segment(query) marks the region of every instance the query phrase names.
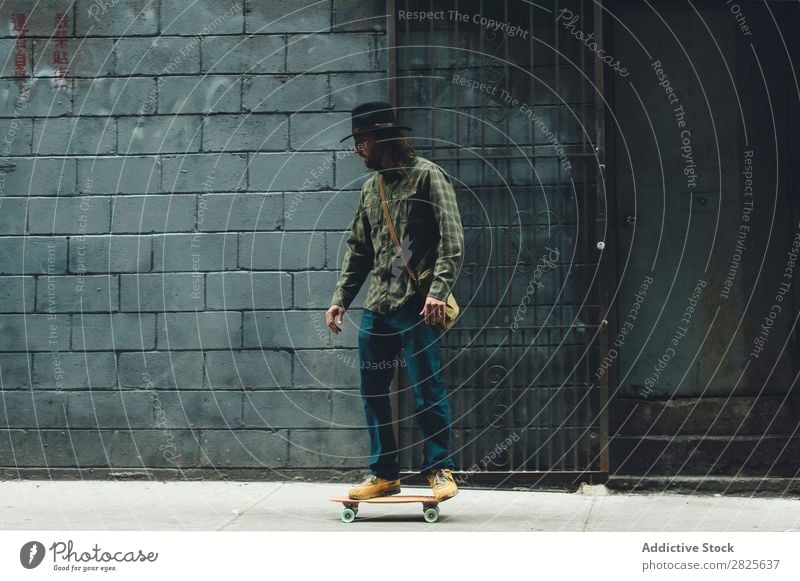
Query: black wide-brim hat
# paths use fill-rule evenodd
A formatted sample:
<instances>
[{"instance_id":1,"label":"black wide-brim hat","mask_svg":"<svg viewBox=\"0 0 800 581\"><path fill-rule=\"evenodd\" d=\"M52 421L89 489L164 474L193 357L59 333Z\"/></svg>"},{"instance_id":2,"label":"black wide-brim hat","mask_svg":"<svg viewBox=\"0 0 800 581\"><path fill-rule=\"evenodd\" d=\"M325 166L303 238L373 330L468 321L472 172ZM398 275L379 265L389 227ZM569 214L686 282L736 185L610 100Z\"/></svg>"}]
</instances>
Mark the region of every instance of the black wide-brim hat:
<instances>
[{"instance_id":1,"label":"black wide-brim hat","mask_svg":"<svg viewBox=\"0 0 800 581\"><path fill-rule=\"evenodd\" d=\"M376 131L393 128L398 129L411 130L411 128L406 126L402 126L397 123L394 110L388 102L375 101L365 103L357 106L352 110L351 117L352 126L351 133L339 141L341 142L356 135Z\"/></svg>"}]
</instances>

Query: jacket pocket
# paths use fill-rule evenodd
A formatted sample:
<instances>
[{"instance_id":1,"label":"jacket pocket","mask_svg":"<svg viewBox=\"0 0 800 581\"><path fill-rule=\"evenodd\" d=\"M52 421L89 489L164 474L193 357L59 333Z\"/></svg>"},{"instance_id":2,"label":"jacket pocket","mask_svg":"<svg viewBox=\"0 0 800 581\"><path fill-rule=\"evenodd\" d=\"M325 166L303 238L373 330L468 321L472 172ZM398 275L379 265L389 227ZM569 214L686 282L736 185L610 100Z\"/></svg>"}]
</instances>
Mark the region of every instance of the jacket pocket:
<instances>
[{"instance_id":1,"label":"jacket pocket","mask_svg":"<svg viewBox=\"0 0 800 581\"><path fill-rule=\"evenodd\" d=\"M412 185L407 185L398 193L397 200L397 214L399 222L408 222L418 203L416 187Z\"/></svg>"},{"instance_id":2,"label":"jacket pocket","mask_svg":"<svg viewBox=\"0 0 800 581\"><path fill-rule=\"evenodd\" d=\"M383 225L384 218L383 215L379 196L376 192L375 195L368 194L365 200L365 209L368 219L373 230L378 229Z\"/></svg>"}]
</instances>

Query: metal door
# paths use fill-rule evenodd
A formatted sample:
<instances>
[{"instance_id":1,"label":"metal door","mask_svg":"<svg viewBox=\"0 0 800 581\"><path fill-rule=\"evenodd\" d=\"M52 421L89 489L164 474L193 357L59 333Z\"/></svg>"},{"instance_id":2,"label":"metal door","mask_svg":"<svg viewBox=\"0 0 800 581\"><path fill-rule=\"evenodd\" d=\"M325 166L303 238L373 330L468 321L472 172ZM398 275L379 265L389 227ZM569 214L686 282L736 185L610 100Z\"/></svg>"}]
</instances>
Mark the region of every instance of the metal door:
<instances>
[{"instance_id":1,"label":"metal door","mask_svg":"<svg viewBox=\"0 0 800 581\"><path fill-rule=\"evenodd\" d=\"M794 359L783 338L791 338L792 317L787 309L773 320L770 316L786 259L778 249L790 248L794 226L789 196L792 174L777 156L789 150L785 121L791 119L791 73L784 40L792 34L791 5L780 2L745 4L748 32L742 31L730 6L713 2L697 2L690 7L679 2L660 4L658 14L642 3L629 3L615 11L613 51L625 55L630 74L627 78L614 77L613 109L620 112L614 138L618 298L614 338L634 307L638 314L609 368L620 396L645 400L784 394L792 383ZM764 354L752 354L765 320L771 327ZM633 31L648 30L649 50L643 52ZM758 206L744 196L747 187L758 194Z\"/></svg>"}]
</instances>

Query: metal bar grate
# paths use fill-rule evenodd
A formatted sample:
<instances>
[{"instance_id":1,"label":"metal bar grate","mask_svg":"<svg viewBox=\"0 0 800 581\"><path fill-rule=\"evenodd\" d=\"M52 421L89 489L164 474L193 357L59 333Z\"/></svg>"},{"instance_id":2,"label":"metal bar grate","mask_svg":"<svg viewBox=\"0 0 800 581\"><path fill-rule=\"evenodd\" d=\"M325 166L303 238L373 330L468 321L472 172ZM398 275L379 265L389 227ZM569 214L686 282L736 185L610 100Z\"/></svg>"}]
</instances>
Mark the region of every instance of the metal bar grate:
<instances>
[{"instance_id":1,"label":"metal bar grate","mask_svg":"<svg viewBox=\"0 0 800 581\"><path fill-rule=\"evenodd\" d=\"M602 174L597 164L602 148L602 71L593 54L565 30L558 18L559 1L532 3L513 1L458 0L443 7L445 19L395 22L392 35L397 103L401 115L414 128L413 143L419 153L442 166L456 182L465 235L465 254L461 274L454 289L463 310L459 322L446 336L443 363L453 418L453 457L461 473L499 476L553 472L582 474L607 472L606 385L591 382L606 346L602 312L606 312L595 243L604 226L597 210L603 206ZM417 471L422 457L422 437L414 423L415 402L405 373L399 377L399 441L404 471ZM591 0L574 0L567 5L579 18L580 27L602 42L601 7ZM410 12L431 10L431 3L418 0L396 0L387 5ZM495 30L471 18L476 14L510 26ZM453 77L473 81L481 89L454 82Z\"/></svg>"}]
</instances>

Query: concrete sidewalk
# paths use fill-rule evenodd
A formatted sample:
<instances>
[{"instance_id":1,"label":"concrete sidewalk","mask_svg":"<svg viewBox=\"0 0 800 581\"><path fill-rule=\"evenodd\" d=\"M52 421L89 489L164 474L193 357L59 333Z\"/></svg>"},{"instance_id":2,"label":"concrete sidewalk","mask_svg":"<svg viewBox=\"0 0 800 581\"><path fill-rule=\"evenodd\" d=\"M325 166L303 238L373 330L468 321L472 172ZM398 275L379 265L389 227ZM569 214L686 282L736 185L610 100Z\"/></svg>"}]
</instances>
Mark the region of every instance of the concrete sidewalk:
<instances>
[{"instance_id":1,"label":"concrete sidewalk","mask_svg":"<svg viewBox=\"0 0 800 581\"><path fill-rule=\"evenodd\" d=\"M477 490L462 488L458 496L440 505L441 515L437 524L424 523L420 504L384 505L362 504L355 522L346 525L340 521L341 505L327 500L331 497L346 494L347 484L284 482L42 481L0 481L0 529L114 530L299 531L677 531L777 531L800 530L800 498L750 498L671 494L624 494L596 495L581 493ZM430 489L404 487L403 494L430 494Z\"/></svg>"}]
</instances>

